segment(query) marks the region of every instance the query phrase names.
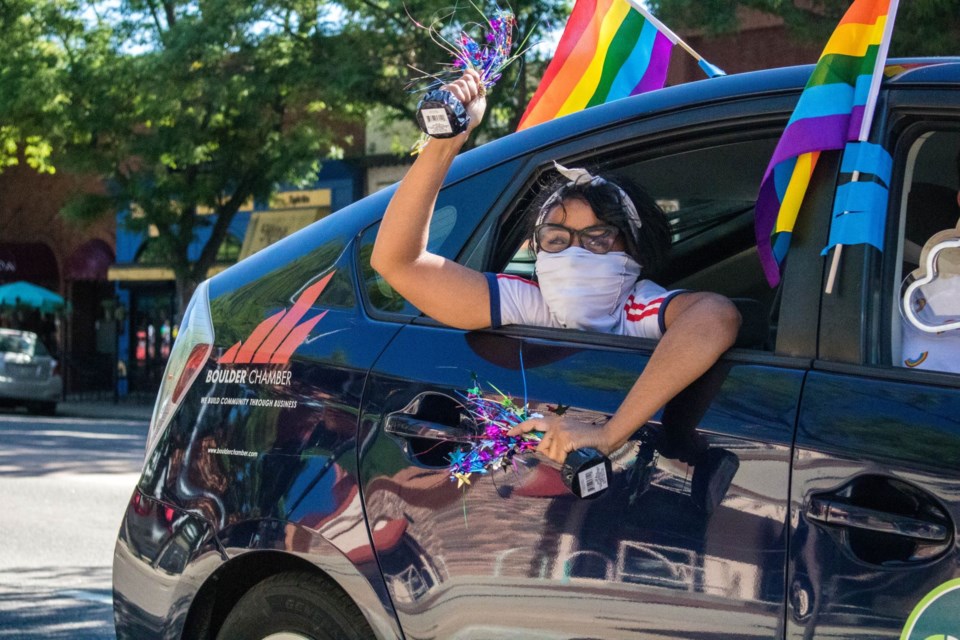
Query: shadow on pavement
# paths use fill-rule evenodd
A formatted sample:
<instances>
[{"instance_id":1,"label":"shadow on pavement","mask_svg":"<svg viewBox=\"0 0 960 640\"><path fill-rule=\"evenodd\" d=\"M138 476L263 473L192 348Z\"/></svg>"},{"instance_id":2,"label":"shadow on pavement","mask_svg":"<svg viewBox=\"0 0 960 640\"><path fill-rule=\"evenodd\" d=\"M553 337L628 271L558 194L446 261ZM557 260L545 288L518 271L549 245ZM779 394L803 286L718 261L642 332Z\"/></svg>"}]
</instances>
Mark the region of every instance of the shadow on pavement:
<instances>
[{"instance_id":1,"label":"shadow on pavement","mask_svg":"<svg viewBox=\"0 0 960 640\"><path fill-rule=\"evenodd\" d=\"M55 568L5 568L0 585L0 640L115 640L115 633L113 622L112 591L109 587L110 581L110 568Z\"/></svg>"},{"instance_id":2,"label":"shadow on pavement","mask_svg":"<svg viewBox=\"0 0 960 640\"><path fill-rule=\"evenodd\" d=\"M0 475L11 477L34 477L65 472L83 474L135 473L140 470L143 459L147 425L138 421L100 421L72 418L29 418L12 414L0 414Z\"/></svg>"}]
</instances>

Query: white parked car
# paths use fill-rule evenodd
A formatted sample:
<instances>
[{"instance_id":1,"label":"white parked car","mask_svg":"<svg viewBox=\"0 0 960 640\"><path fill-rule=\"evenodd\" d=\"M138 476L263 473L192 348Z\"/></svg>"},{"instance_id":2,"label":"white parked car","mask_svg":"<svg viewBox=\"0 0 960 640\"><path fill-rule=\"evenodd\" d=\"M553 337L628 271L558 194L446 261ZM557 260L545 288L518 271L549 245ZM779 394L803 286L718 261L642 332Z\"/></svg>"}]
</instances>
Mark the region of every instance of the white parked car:
<instances>
[{"instance_id":1,"label":"white parked car","mask_svg":"<svg viewBox=\"0 0 960 640\"><path fill-rule=\"evenodd\" d=\"M58 362L51 355L35 333L21 330L0 328L0 406L26 406L32 413L53 414L62 393L63 384Z\"/></svg>"}]
</instances>

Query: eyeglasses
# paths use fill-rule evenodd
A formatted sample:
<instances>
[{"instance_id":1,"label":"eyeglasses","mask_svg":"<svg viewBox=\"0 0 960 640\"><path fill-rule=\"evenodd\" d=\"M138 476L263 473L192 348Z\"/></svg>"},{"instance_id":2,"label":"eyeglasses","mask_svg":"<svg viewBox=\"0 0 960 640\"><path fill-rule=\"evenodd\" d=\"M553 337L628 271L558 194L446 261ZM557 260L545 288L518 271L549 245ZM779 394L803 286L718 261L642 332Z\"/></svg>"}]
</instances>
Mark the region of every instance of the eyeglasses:
<instances>
[{"instance_id":1,"label":"eyeglasses","mask_svg":"<svg viewBox=\"0 0 960 640\"><path fill-rule=\"evenodd\" d=\"M546 223L535 226L534 235L538 249L551 253L556 253L567 249L572 243L574 236L578 237L580 246L589 251L596 254L606 254L611 250L619 234L619 229L612 225L596 225L577 230L556 223Z\"/></svg>"}]
</instances>

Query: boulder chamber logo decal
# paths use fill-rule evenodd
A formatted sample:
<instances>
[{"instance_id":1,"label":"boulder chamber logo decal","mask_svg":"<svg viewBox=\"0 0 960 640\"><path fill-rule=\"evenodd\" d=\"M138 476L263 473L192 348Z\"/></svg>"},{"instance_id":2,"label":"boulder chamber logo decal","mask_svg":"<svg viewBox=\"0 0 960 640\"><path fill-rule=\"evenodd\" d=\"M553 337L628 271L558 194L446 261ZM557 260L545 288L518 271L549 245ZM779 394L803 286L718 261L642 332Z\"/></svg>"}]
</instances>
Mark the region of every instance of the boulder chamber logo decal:
<instances>
[{"instance_id":1,"label":"boulder chamber logo decal","mask_svg":"<svg viewBox=\"0 0 960 640\"><path fill-rule=\"evenodd\" d=\"M270 389L258 394L249 390L241 390L240 385L259 385L263 387L290 387L293 373L288 366L292 355L307 339L313 329L326 314L326 309L307 320L303 319L329 283L336 271L332 271L317 282L305 286L291 307L274 314L256 326L247 338L234 344L216 360L217 368L206 371L205 382L214 386L201 399L201 404L230 408L243 407L281 409L297 409L298 399L271 396ZM259 452L215 446L207 448L207 453L213 455L252 458L258 457ZM235 385L233 395L214 395L220 385ZM238 367L222 365L281 365L277 366ZM242 395L234 395L239 389Z\"/></svg>"},{"instance_id":2,"label":"boulder chamber logo decal","mask_svg":"<svg viewBox=\"0 0 960 640\"><path fill-rule=\"evenodd\" d=\"M218 360L218 364L288 364L293 353L305 341L316 324L326 315L327 310L304 322L299 323L328 284L335 272L331 273L305 289L291 308L276 313L259 324L245 341L238 342L228 349Z\"/></svg>"},{"instance_id":3,"label":"boulder chamber logo decal","mask_svg":"<svg viewBox=\"0 0 960 640\"><path fill-rule=\"evenodd\" d=\"M283 365L288 365L292 355L306 340L312 330L328 311L323 311L308 320L301 322L330 281L335 272L331 273L304 289L292 306L271 316L259 324L246 340L238 342L229 348L217 361L217 368L206 371L205 380L207 384L282 386L289 386L292 381L292 371ZM294 399L215 396L211 394L202 397L201 404L220 405L295 408L298 403ZM277 367L222 367L222 365L282 365Z\"/></svg>"},{"instance_id":4,"label":"boulder chamber logo decal","mask_svg":"<svg viewBox=\"0 0 960 640\"><path fill-rule=\"evenodd\" d=\"M910 615L899 640L960 640L960 578L945 583L937 587L927 594L914 609Z\"/></svg>"}]
</instances>

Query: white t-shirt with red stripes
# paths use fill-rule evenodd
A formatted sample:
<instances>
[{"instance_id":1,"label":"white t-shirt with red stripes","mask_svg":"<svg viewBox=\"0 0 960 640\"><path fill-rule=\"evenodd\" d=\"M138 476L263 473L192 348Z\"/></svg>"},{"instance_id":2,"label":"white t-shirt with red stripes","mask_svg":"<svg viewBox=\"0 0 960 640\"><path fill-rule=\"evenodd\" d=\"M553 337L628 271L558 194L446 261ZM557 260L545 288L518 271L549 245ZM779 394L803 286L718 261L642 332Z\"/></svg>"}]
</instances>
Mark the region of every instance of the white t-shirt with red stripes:
<instances>
[{"instance_id":1,"label":"white t-shirt with red stripes","mask_svg":"<svg viewBox=\"0 0 960 640\"><path fill-rule=\"evenodd\" d=\"M554 318L544 300L537 283L520 276L486 273L490 290L491 318L493 329L504 325L517 324L556 328L562 328L561 324ZM640 279L621 305L621 317L610 333L636 337L659 339L665 331L664 313L669 301L684 290L669 291L649 280Z\"/></svg>"}]
</instances>

